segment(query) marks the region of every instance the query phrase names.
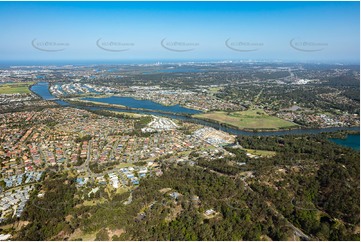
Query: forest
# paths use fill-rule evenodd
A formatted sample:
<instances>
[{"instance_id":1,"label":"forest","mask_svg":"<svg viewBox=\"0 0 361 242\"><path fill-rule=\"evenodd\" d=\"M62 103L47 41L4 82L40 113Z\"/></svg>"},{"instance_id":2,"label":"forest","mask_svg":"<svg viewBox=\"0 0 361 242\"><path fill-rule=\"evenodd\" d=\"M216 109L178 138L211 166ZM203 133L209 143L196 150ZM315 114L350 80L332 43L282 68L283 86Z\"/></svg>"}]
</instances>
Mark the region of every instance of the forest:
<instances>
[{"instance_id":1,"label":"forest","mask_svg":"<svg viewBox=\"0 0 361 242\"><path fill-rule=\"evenodd\" d=\"M195 166L162 163L163 175L159 177L151 176L141 180L140 184L136 189L117 195L109 195L103 187L91 199L104 201L85 206L84 199L75 186L73 177L66 173L62 174L49 173L38 190L46 194L42 198L38 196L38 192L33 194L21 219L30 223L19 231L17 239L21 240L82 239L83 235L95 234L95 240L278 240L308 239L313 240L359 240L359 158L359 153L332 143L323 135L298 135L278 137L237 136L238 142L245 148L275 151L276 155L272 157L255 159L248 158L243 151L232 148L226 148L236 156L211 161L195 156L196 162ZM74 232L80 230L83 234L74 238ZM41 210L35 205L44 205ZM124 203L131 197L131 203ZM241 166L236 162L246 162ZM111 231L121 231L117 235ZM296 232L301 230L302 237ZM172 197L175 192L178 197Z\"/></svg>"}]
</instances>

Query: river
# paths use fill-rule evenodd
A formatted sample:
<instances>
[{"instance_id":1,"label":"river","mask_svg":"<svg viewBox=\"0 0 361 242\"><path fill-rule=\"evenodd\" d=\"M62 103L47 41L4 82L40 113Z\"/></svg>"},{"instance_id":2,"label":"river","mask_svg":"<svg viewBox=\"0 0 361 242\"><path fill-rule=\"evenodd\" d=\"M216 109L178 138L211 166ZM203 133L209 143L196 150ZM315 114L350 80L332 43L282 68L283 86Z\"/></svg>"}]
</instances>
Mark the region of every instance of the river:
<instances>
[{"instance_id":1,"label":"river","mask_svg":"<svg viewBox=\"0 0 361 242\"><path fill-rule=\"evenodd\" d=\"M346 135L348 136L344 139L340 139L336 138L328 139L331 141L342 146L348 147L359 151L360 149L360 135L354 134L350 135Z\"/></svg>"},{"instance_id":2,"label":"river","mask_svg":"<svg viewBox=\"0 0 361 242\"><path fill-rule=\"evenodd\" d=\"M166 112L182 114L195 114L202 113L202 112L197 110L186 108L183 107L179 105L169 106L165 106L161 104L148 100L139 100L129 97L124 97L110 96L112 97L98 98L91 98L93 97L82 98L82 100L85 100L95 102L105 103L110 104L114 104L126 106L132 108L143 109Z\"/></svg>"},{"instance_id":3,"label":"river","mask_svg":"<svg viewBox=\"0 0 361 242\"><path fill-rule=\"evenodd\" d=\"M62 106L69 106L77 108L81 108L91 110L105 110L136 113L145 114L149 114L153 115L166 117L183 121L191 122L215 128L235 135L258 136L268 136L277 135L277 136L286 135L316 134L324 132L332 132L342 130L359 130L359 127L337 127L314 129L300 129L277 131L266 131L256 132L244 131L233 128L228 127L215 123L183 115L193 109L187 109L177 105L172 107L176 109L172 109L173 113L165 113L164 110L157 110L157 107L162 106L166 109L168 107L150 101L146 102L148 105L152 103L157 105L152 107L147 106L148 109L136 110L138 109L130 109L110 107L89 107L77 105L70 104L61 100L59 100L50 93L48 89L49 87L49 83L43 82L39 82L31 87L32 91L46 100L53 100ZM134 105L134 100L138 101L137 105L141 102L146 100L140 100L125 98L127 99L122 98L122 103L109 103L112 104L122 104L128 106L126 102L127 100L132 102ZM200 112L194 109L193 111ZM87 100L91 100L89 97ZM96 101L93 98L92 101ZM140 106L138 107L145 108ZM180 107L181 109L177 109Z\"/></svg>"},{"instance_id":4,"label":"river","mask_svg":"<svg viewBox=\"0 0 361 242\"><path fill-rule=\"evenodd\" d=\"M41 97L45 100L51 101L55 101L57 103L62 106L66 106L70 105L68 103L58 99L50 93L49 88L49 83L45 82L39 82L32 86L31 86L30 90L36 94Z\"/></svg>"}]
</instances>

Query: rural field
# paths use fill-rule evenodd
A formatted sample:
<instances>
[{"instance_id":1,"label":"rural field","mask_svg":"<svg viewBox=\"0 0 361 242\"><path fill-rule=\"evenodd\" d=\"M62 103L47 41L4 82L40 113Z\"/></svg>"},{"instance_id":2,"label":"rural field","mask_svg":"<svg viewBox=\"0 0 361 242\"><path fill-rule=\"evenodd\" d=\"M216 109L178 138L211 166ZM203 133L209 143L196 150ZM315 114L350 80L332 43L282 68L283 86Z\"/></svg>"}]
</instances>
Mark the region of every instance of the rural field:
<instances>
[{"instance_id":1,"label":"rural field","mask_svg":"<svg viewBox=\"0 0 361 242\"><path fill-rule=\"evenodd\" d=\"M297 124L266 114L263 110L259 109L255 109L251 110L234 112L216 111L203 114L197 114L192 116L196 118L207 119L234 126L243 129L271 129L275 130L283 128L289 128L298 126Z\"/></svg>"},{"instance_id":2,"label":"rural field","mask_svg":"<svg viewBox=\"0 0 361 242\"><path fill-rule=\"evenodd\" d=\"M0 84L0 94L12 94L19 93L21 94L26 93L30 93L29 87L33 84L35 83L31 82L25 82L23 83L14 83Z\"/></svg>"}]
</instances>

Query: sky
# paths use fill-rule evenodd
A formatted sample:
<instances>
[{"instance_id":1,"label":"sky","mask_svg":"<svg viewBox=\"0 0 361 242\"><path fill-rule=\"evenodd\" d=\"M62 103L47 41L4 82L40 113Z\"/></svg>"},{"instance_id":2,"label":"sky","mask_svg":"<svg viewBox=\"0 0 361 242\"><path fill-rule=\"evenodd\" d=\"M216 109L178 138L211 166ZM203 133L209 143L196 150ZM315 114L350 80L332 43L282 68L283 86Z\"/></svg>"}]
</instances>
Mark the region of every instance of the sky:
<instances>
[{"instance_id":1,"label":"sky","mask_svg":"<svg viewBox=\"0 0 361 242\"><path fill-rule=\"evenodd\" d=\"M335 63L350 62L359 63L360 47L359 2L0 2L0 61L55 61L100 60L117 61L152 60L158 61L169 60L251 60L325 62Z\"/></svg>"}]
</instances>

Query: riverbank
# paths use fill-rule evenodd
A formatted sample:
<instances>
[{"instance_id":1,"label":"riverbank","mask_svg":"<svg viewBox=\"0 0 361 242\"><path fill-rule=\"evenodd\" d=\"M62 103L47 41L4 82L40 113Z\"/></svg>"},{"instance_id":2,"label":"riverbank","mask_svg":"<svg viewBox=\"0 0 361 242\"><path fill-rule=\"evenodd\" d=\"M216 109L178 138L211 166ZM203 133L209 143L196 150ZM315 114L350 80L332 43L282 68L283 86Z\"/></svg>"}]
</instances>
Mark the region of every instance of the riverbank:
<instances>
[{"instance_id":1,"label":"riverbank","mask_svg":"<svg viewBox=\"0 0 361 242\"><path fill-rule=\"evenodd\" d=\"M153 111L157 113L156 115L162 114L168 117L171 115L173 116L171 118L179 119L179 117L186 117L188 122L192 122L192 119L196 123L200 123L200 121L205 121L210 127L209 123L212 123L214 128L221 129L226 128L230 129L234 129L245 132L249 132L257 134L264 132L270 133L274 132L275 134L278 132L297 130L310 130L312 131L319 128L305 127L295 124L290 125L286 127L280 127L272 129L268 128L241 128L234 125L229 124L217 121L217 120L199 117L201 114L192 115L184 113L178 113L168 112L156 110L152 110L141 108L133 108L122 105L116 104L111 104L107 103L84 100L76 98L77 99L72 99L68 100L64 99L63 100L75 105L83 105L86 107L113 108L117 109L120 108L120 111L115 110L115 112L124 112L128 113L131 112L143 114L148 115L154 115ZM338 130L344 128L354 128L352 127L327 127L323 129L330 129L335 128Z\"/></svg>"},{"instance_id":2,"label":"riverbank","mask_svg":"<svg viewBox=\"0 0 361 242\"><path fill-rule=\"evenodd\" d=\"M84 100L80 98L75 98L65 99L65 98L61 100L63 100L69 103L75 104L78 105L93 106L93 105L101 107L108 107L123 108L125 109L129 107L127 107L123 105L115 104L102 103L93 101Z\"/></svg>"},{"instance_id":3,"label":"riverbank","mask_svg":"<svg viewBox=\"0 0 361 242\"><path fill-rule=\"evenodd\" d=\"M359 130L359 127L339 127L321 128L317 129L313 128L302 128L287 130L280 130L266 131L262 130L258 132L253 131L248 131L242 130L217 123L196 118L192 117L191 114L187 114L180 112L167 112L154 110L144 109L146 108L140 109L125 107L125 108L110 106L102 106L96 105L89 103L89 106L85 106L84 103L78 104L71 104L61 100L55 101L61 106L66 106L88 110L100 110L102 109L111 111L124 112L136 113L140 114L160 116L183 121L187 122L191 122L210 127L227 132L231 134L237 135L254 136L271 136L278 135L276 136L287 135L312 134L317 134L325 132L333 132L343 130ZM39 95L46 100L52 100L57 99L49 93L48 88L48 83L43 83L39 87L39 83L33 86L32 91ZM38 87L34 89L35 86ZM101 103L98 104L102 105Z\"/></svg>"},{"instance_id":4,"label":"riverbank","mask_svg":"<svg viewBox=\"0 0 361 242\"><path fill-rule=\"evenodd\" d=\"M343 130L352 131L356 131L360 129L360 127L333 127L317 129L311 128L302 128L290 130L268 131L262 131L258 132L250 131L246 131L226 126L200 119L194 118L189 116L159 112L149 110L129 109L123 109L108 108L103 110L122 112L131 112L148 115L152 115L165 117L173 119L176 119L181 121L194 123L214 128L234 135L257 136L273 136L292 135L313 134L317 134L327 132L334 132ZM93 107L92 110L99 110L99 107Z\"/></svg>"},{"instance_id":5,"label":"riverbank","mask_svg":"<svg viewBox=\"0 0 361 242\"><path fill-rule=\"evenodd\" d=\"M339 131L334 133L325 133L324 135L328 138L345 139L346 139L348 135L360 135L360 130L341 130L343 131Z\"/></svg>"}]
</instances>

